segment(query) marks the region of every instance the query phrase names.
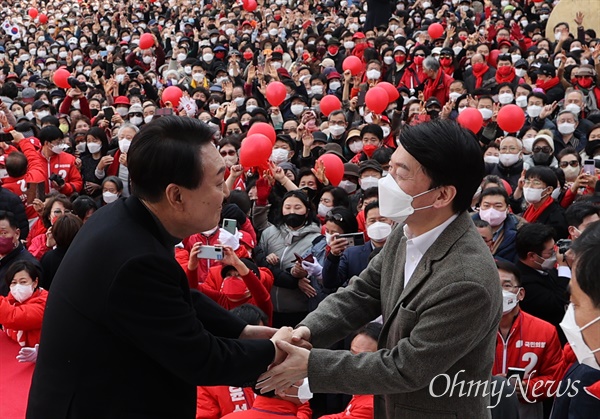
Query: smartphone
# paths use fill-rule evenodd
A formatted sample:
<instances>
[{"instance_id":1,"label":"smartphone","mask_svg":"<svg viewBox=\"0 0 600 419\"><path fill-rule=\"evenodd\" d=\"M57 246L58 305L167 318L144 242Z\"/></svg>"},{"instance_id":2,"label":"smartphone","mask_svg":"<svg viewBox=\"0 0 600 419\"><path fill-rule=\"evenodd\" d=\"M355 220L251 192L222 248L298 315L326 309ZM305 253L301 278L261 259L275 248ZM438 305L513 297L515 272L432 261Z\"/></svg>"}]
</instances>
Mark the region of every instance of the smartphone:
<instances>
[{"instance_id":1,"label":"smartphone","mask_svg":"<svg viewBox=\"0 0 600 419\"><path fill-rule=\"evenodd\" d=\"M585 174L591 175L595 174L595 160L593 159L585 159L584 161L583 170Z\"/></svg>"},{"instance_id":2,"label":"smartphone","mask_svg":"<svg viewBox=\"0 0 600 419\"><path fill-rule=\"evenodd\" d=\"M525 368L508 367L507 372L507 378L510 378L514 376L518 376L520 380L524 379L525 372Z\"/></svg>"},{"instance_id":3,"label":"smartphone","mask_svg":"<svg viewBox=\"0 0 600 419\"><path fill-rule=\"evenodd\" d=\"M108 51L100 51L99 55L102 57L107 57L108 53Z\"/></svg>"},{"instance_id":4,"label":"smartphone","mask_svg":"<svg viewBox=\"0 0 600 419\"><path fill-rule=\"evenodd\" d=\"M173 115L173 109L171 108L160 108L155 110L155 115L162 116L168 116Z\"/></svg>"},{"instance_id":5,"label":"smartphone","mask_svg":"<svg viewBox=\"0 0 600 419\"><path fill-rule=\"evenodd\" d=\"M128 75L131 80L135 79L139 76L139 72L136 71L134 72L127 73Z\"/></svg>"},{"instance_id":6,"label":"smartphone","mask_svg":"<svg viewBox=\"0 0 600 419\"><path fill-rule=\"evenodd\" d=\"M359 91L358 95L357 106L357 107L361 108L360 107L364 106L365 103L366 91Z\"/></svg>"},{"instance_id":7,"label":"smartphone","mask_svg":"<svg viewBox=\"0 0 600 419\"><path fill-rule=\"evenodd\" d=\"M365 244L364 234L359 232L360 233L356 233L342 234L337 237L340 238L345 238L348 242L348 246L357 246Z\"/></svg>"},{"instance_id":8,"label":"smartphone","mask_svg":"<svg viewBox=\"0 0 600 419\"><path fill-rule=\"evenodd\" d=\"M197 255L198 258L206 259L223 260L223 248L219 246L210 246L204 245L199 247L200 249Z\"/></svg>"},{"instance_id":9,"label":"smartphone","mask_svg":"<svg viewBox=\"0 0 600 419\"><path fill-rule=\"evenodd\" d=\"M252 65L255 67L259 66L258 65L258 53L254 53L252 60Z\"/></svg>"},{"instance_id":10,"label":"smartphone","mask_svg":"<svg viewBox=\"0 0 600 419\"><path fill-rule=\"evenodd\" d=\"M9 133L5 133L0 131L0 142L10 143L8 144L10 144L13 139L13 136Z\"/></svg>"},{"instance_id":11,"label":"smartphone","mask_svg":"<svg viewBox=\"0 0 600 419\"><path fill-rule=\"evenodd\" d=\"M104 118L110 122L111 121L113 116L114 116L114 109L111 107L104 107L103 110Z\"/></svg>"},{"instance_id":12,"label":"smartphone","mask_svg":"<svg viewBox=\"0 0 600 419\"><path fill-rule=\"evenodd\" d=\"M236 234L237 225L237 221L234 219L223 219L223 229L234 235Z\"/></svg>"}]
</instances>

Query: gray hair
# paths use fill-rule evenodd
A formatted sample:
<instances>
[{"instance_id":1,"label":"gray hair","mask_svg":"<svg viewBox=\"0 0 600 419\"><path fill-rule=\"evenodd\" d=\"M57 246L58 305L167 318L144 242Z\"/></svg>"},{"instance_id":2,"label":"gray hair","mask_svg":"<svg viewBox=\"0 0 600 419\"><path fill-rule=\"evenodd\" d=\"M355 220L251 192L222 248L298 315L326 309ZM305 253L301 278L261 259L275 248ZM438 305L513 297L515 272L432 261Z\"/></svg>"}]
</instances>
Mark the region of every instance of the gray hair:
<instances>
[{"instance_id":1,"label":"gray hair","mask_svg":"<svg viewBox=\"0 0 600 419\"><path fill-rule=\"evenodd\" d=\"M573 112L569 110L563 110L558 113L557 118L564 114L571 114L573 117L575 121L575 123L578 123L579 121L579 119L577 115Z\"/></svg>"},{"instance_id":2,"label":"gray hair","mask_svg":"<svg viewBox=\"0 0 600 419\"><path fill-rule=\"evenodd\" d=\"M128 122L124 122L119 128L117 133L117 137L119 137L124 130L129 128L130 129L135 130L133 131L137 134L139 132L139 128L135 125Z\"/></svg>"},{"instance_id":3,"label":"gray hair","mask_svg":"<svg viewBox=\"0 0 600 419\"><path fill-rule=\"evenodd\" d=\"M580 90L576 89L572 87L569 87L565 92L565 93L564 97L566 98L569 94L574 93L576 93L580 95L582 103L583 102L585 102L585 97L584 93Z\"/></svg>"},{"instance_id":4,"label":"gray hair","mask_svg":"<svg viewBox=\"0 0 600 419\"><path fill-rule=\"evenodd\" d=\"M429 56L425 58L423 62L423 66L425 69L437 72L440 68L440 64L438 60L432 56Z\"/></svg>"}]
</instances>

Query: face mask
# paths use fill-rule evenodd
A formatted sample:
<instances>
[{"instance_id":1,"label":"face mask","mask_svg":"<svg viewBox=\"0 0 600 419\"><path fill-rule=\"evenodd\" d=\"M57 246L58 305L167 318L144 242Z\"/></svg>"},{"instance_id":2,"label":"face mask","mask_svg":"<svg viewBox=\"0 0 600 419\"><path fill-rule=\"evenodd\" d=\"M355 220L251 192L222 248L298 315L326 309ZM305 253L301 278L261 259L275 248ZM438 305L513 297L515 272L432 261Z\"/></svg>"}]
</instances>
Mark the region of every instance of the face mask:
<instances>
[{"instance_id":1,"label":"face mask","mask_svg":"<svg viewBox=\"0 0 600 419\"><path fill-rule=\"evenodd\" d=\"M503 314L506 314L510 312L518 303L517 293L511 293L510 291L504 290L502 291L503 295Z\"/></svg>"},{"instance_id":2,"label":"face mask","mask_svg":"<svg viewBox=\"0 0 600 419\"><path fill-rule=\"evenodd\" d=\"M296 116L298 116L302 113L304 109L304 105L302 104L293 104L295 105L291 105L290 109L292 113Z\"/></svg>"},{"instance_id":3,"label":"face mask","mask_svg":"<svg viewBox=\"0 0 600 419\"><path fill-rule=\"evenodd\" d=\"M13 296L18 302L22 303L27 300L32 296L34 291L33 284L29 285L18 284L11 286L10 291Z\"/></svg>"},{"instance_id":4,"label":"face mask","mask_svg":"<svg viewBox=\"0 0 600 419\"><path fill-rule=\"evenodd\" d=\"M363 145L362 141L356 141L349 144L349 149L354 153L360 153L363 149Z\"/></svg>"},{"instance_id":5,"label":"face mask","mask_svg":"<svg viewBox=\"0 0 600 419\"><path fill-rule=\"evenodd\" d=\"M380 78L381 74L381 73L379 70L374 69L367 71L367 73L366 74L368 79L373 80L377 80Z\"/></svg>"},{"instance_id":6,"label":"face mask","mask_svg":"<svg viewBox=\"0 0 600 419\"><path fill-rule=\"evenodd\" d=\"M183 53L178 53L176 59L180 62L186 59L187 58L187 54Z\"/></svg>"},{"instance_id":7,"label":"face mask","mask_svg":"<svg viewBox=\"0 0 600 419\"><path fill-rule=\"evenodd\" d=\"M516 105L520 107L520 108L524 108L527 107L527 96L522 95L522 96L517 97L515 101Z\"/></svg>"},{"instance_id":8,"label":"face mask","mask_svg":"<svg viewBox=\"0 0 600 419\"><path fill-rule=\"evenodd\" d=\"M534 118L539 116L541 114L542 108L541 106L533 105L527 107L527 113L530 117Z\"/></svg>"},{"instance_id":9,"label":"face mask","mask_svg":"<svg viewBox=\"0 0 600 419\"><path fill-rule=\"evenodd\" d=\"M205 53L207 54L203 54L202 57L203 61L208 62L212 61L214 57L214 54L210 53Z\"/></svg>"},{"instance_id":10,"label":"face mask","mask_svg":"<svg viewBox=\"0 0 600 419\"><path fill-rule=\"evenodd\" d=\"M478 109L482 116L484 120L490 120L493 114L493 111L490 109L484 108L480 108L482 109Z\"/></svg>"},{"instance_id":11,"label":"face mask","mask_svg":"<svg viewBox=\"0 0 600 419\"><path fill-rule=\"evenodd\" d=\"M448 94L451 101L457 101L461 94L457 92L452 92Z\"/></svg>"},{"instance_id":12,"label":"face mask","mask_svg":"<svg viewBox=\"0 0 600 419\"><path fill-rule=\"evenodd\" d=\"M555 188L551 194L551 198L557 202L561 194L562 190L561 188Z\"/></svg>"},{"instance_id":13,"label":"face mask","mask_svg":"<svg viewBox=\"0 0 600 419\"><path fill-rule=\"evenodd\" d=\"M565 106L565 110L567 110L577 115L579 115L581 108L580 106L574 103L571 103Z\"/></svg>"},{"instance_id":14,"label":"face mask","mask_svg":"<svg viewBox=\"0 0 600 419\"><path fill-rule=\"evenodd\" d=\"M149 64L151 63L153 58L150 56L144 56L142 59L145 64Z\"/></svg>"},{"instance_id":15,"label":"face mask","mask_svg":"<svg viewBox=\"0 0 600 419\"><path fill-rule=\"evenodd\" d=\"M523 146L526 152L530 153L532 152L533 144L535 140L535 138L525 138L527 139L523 139Z\"/></svg>"},{"instance_id":16,"label":"face mask","mask_svg":"<svg viewBox=\"0 0 600 419\"><path fill-rule=\"evenodd\" d=\"M104 191L102 195L105 203L109 204L116 201L118 198L118 194L107 191Z\"/></svg>"},{"instance_id":17,"label":"face mask","mask_svg":"<svg viewBox=\"0 0 600 419\"><path fill-rule=\"evenodd\" d=\"M80 61L82 58L82 56L80 55L74 55L73 57L73 61Z\"/></svg>"},{"instance_id":18,"label":"face mask","mask_svg":"<svg viewBox=\"0 0 600 419\"><path fill-rule=\"evenodd\" d=\"M574 306L571 302L560 325L566 337L580 364L587 365L597 370L600 370L600 366L596 360L594 354L600 350L600 348L592 350L588 347L583 338L582 331L600 320L600 317L597 318L580 328L577 324L575 320Z\"/></svg>"},{"instance_id":19,"label":"face mask","mask_svg":"<svg viewBox=\"0 0 600 419\"><path fill-rule=\"evenodd\" d=\"M540 202L542 198L542 195L544 190L543 189L531 188L524 188L523 190L523 194L526 201L531 204L535 204Z\"/></svg>"},{"instance_id":20,"label":"face mask","mask_svg":"<svg viewBox=\"0 0 600 419\"><path fill-rule=\"evenodd\" d=\"M78 73L82 73L83 71L83 66L77 66L76 68L76 72Z\"/></svg>"},{"instance_id":21,"label":"face mask","mask_svg":"<svg viewBox=\"0 0 600 419\"><path fill-rule=\"evenodd\" d=\"M14 248L15 250L15 245L13 241L13 238L9 237L4 237L0 238L0 254L2 255L6 255L12 251Z\"/></svg>"},{"instance_id":22,"label":"face mask","mask_svg":"<svg viewBox=\"0 0 600 419\"><path fill-rule=\"evenodd\" d=\"M43 118L51 114L50 113L49 111L38 111L37 114L37 118L41 120Z\"/></svg>"},{"instance_id":23,"label":"face mask","mask_svg":"<svg viewBox=\"0 0 600 419\"><path fill-rule=\"evenodd\" d=\"M575 124L571 123L560 123L562 124L558 124L558 130L561 134L566 135L573 133L575 130Z\"/></svg>"},{"instance_id":24,"label":"face mask","mask_svg":"<svg viewBox=\"0 0 600 419\"><path fill-rule=\"evenodd\" d=\"M288 397L296 397L298 398L300 403L303 404L307 402L313 398L313 394L310 390L308 380L308 378L304 378L302 386L297 386L293 385L292 387L298 388L298 395L296 396L292 395L288 395Z\"/></svg>"},{"instance_id":25,"label":"face mask","mask_svg":"<svg viewBox=\"0 0 600 419\"><path fill-rule=\"evenodd\" d=\"M120 85L124 79L124 74L119 74L117 75L116 75L115 79Z\"/></svg>"},{"instance_id":26,"label":"face mask","mask_svg":"<svg viewBox=\"0 0 600 419\"><path fill-rule=\"evenodd\" d=\"M187 75L191 75L192 71L192 70L191 66L185 66L184 69L185 74Z\"/></svg>"},{"instance_id":27,"label":"face mask","mask_svg":"<svg viewBox=\"0 0 600 419\"><path fill-rule=\"evenodd\" d=\"M520 154L513 154L508 153L504 154L500 154L499 159L501 164L506 167L510 167L518 162L520 158Z\"/></svg>"},{"instance_id":28,"label":"face mask","mask_svg":"<svg viewBox=\"0 0 600 419\"><path fill-rule=\"evenodd\" d=\"M581 171L579 166L575 167L574 167L569 166L563 169L562 169L565 175L566 180L569 181L574 181L580 173L580 171Z\"/></svg>"},{"instance_id":29,"label":"face mask","mask_svg":"<svg viewBox=\"0 0 600 419\"><path fill-rule=\"evenodd\" d=\"M350 194L356 191L358 187L356 184L348 180L343 180L339 183L338 187L342 188L346 193Z\"/></svg>"},{"instance_id":30,"label":"face mask","mask_svg":"<svg viewBox=\"0 0 600 419\"><path fill-rule=\"evenodd\" d=\"M289 152L287 150L283 149L273 149L272 152L270 160L275 164L279 164L287 161L289 156Z\"/></svg>"},{"instance_id":31,"label":"face mask","mask_svg":"<svg viewBox=\"0 0 600 419\"><path fill-rule=\"evenodd\" d=\"M115 47L113 46L115 45L107 45L106 48L107 52L111 53L113 52Z\"/></svg>"},{"instance_id":32,"label":"face mask","mask_svg":"<svg viewBox=\"0 0 600 419\"><path fill-rule=\"evenodd\" d=\"M392 227L390 224L378 221L374 223L367 227L367 234L372 241L376 242L380 242L385 241L392 231Z\"/></svg>"},{"instance_id":33,"label":"face mask","mask_svg":"<svg viewBox=\"0 0 600 419\"><path fill-rule=\"evenodd\" d=\"M507 104L512 103L512 102L514 99L514 95L511 93L503 93L498 96L499 103L504 105Z\"/></svg>"},{"instance_id":34,"label":"face mask","mask_svg":"<svg viewBox=\"0 0 600 419\"><path fill-rule=\"evenodd\" d=\"M97 143L95 143L91 142L87 144L87 147L90 153L94 154L100 152L102 145Z\"/></svg>"},{"instance_id":35,"label":"face mask","mask_svg":"<svg viewBox=\"0 0 600 419\"><path fill-rule=\"evenodd\" d=\"M533 153L532 159L536 165L540 165L547 166L550 162L550 153L539 152L537 153Z\"/></svg>"},{"instance_id":36,"label":"face mask","mask_svg":"<svg viewBox=\"0 0 600 419\"><path fill-rule=\"evenodd\" d=\"M484 162L487 163L493 164L497 164L500 162L500 158L497 156L493 156L489 155L491 156L484 156Z\"/></svg>"},{"instance_id":37,"label":"face mask","mask_svg":"<svg viewBox=\"0 0 600 419\"><path fill-rule=\"evenodd\" d=\"M311 92L313 95L322 94L323 92L323 86L321 85L315 85L311 86Z\"/></svg>"},{"instance_id":38,"label":"face mask","mask_svg":"<svg viewBox=\"0 0 600 419\"><path fill-rule=\"evenodd\" d=\"M409 195L401 189L392 176L387 176L379 180L379 195L380 215L402 224L408 217L416 211L431 208L433 205L417 208L412 207L413 199L426 194L437 188L433 188L413 196Z\"/></svg>"},{"instance_id":39,"label":"face mask","mask_svg":"<svg viewBox=\"0 0 600 419\"><path fill-rule=\"evenodd\" d=\"M194 73L193 75L192 73L192 78L195 82L199 83L203 81L205 76L204 75L203 73Z\"/></svg>"},{"instance_id":40,"label":"face mask","mask_svg":"<svg viewBox=\"0 0 600 419\"><path fill-rule=\"evenodd\" d=\"M0 169L0 179L4 179L4 178L8 177L8 174L6 169Z\"/></svg>"},{"instance_id":41,"label":"face mask","mask_svg":"<svg viewBox=\"0 0 600 419\"><path fill-rule=\"evenodd\" d=\"M390 56L385 56L383 60L386 65L391 65L394 61L394 57Z\"/></svg>"},{"instance_id":42,"label":"face mask","mask_svg":"<svg viewBox=\"0 0 600 419\"><path fill-rule=\"evenodd\" d=\"M523 77L527 74L527 70L526 69L517 68L515 69L515 73L518 77L522 78Z\"/></svg>"},{"instance_id":43,"label":"face mask","mask_svg":"<svg viewBox=\"0 0 600 419\"><path fill-rule=\"evenodd\" d=\"M502 224L505 220L507 216L506 211L500 211L493 208L491 208L484 210L480 210L479 213L480 219L485 221L489 223L492 227L496 227Z\"/></svg>"},{"instance_id":44,"label":"face mask","mask_svg":"<svg viewBox=\"0 0 600 419\"><path fill-rule=\"evenodd\" d=\"M129 149L131 144L131 140L123 139L121 140L119 140L119 148L122 154L123 153L127 153Z\"/></svg>"},{"instance_id":45,"label":"face mask","mask_svg":"<svg viewBox=\"0 0 600 419\"><path fill-rule=\"evenodd\" d=\"M76 145L76 150L80 153L82 153L86 151L86 144L85 142L81 142Z\"/></svg>"},{"instance_id":46,"label":"face mask","mask_svg":"<svg viewBox=\"0 0 600 419\"><path fill-rule=\"evenodd\" d=\"M293 229L303 226L306 221L306 215L304 214L301 215L292 213L293 214L288 214L283 216L283 220L286 225Z\"/></svg>"},{"instance_id":47,"label":"face mask","mask_svg":"<svg viewBox=\"0 0 600 419\"><path fill-rule=\"evenodd\" d=\"M273 61L271 64L274 69L276 70L280 68L281 68L282 64L280 61Z\"/></svg>"},{"instance_id":48,"label":"face mask","mask_svg":"<svg viewBox=\"0 0 600 419\"><path fill-rule=\"evenodd\" d=\"M330 83L329 86L332 91L336 91L341 88L341 83L337 81L334 81Z\"/></svg>"},{"instance_id":49,"label":"face mask","mask_svg":"<svg viewBox=\"0 0 600 419\"><path fill-rule=\"evenodd\" d=\"M137 126L141 125L143 121L143 117L136 116L138 117L131 117L129 121L133 124Z\"/></svg>"},{"instance_id":50,"label":"face mask","mask_svg":"<svg viewBox=\"0 0 600 419\"><path fill-rule=\"evenodd\" d=\"M335 137L340 137L345 132L346 128L343 126L335 125L333 125L329 127L329 130L332 136Z\"/></svg>"},{"instance_id":51,"label":"face mask","mask_svg":"<svg viewBox=\"0 0 600 419\"><path fill-rule=\"evenodd\" d=\"M52 149L51 149L54 154L60 154L67 149L68 149L69 146L66 144L60 144L62 145L53 146Z\"/></svg>"},{"instance_id":52,"label":"face mask","mask_svg":"<svg viewBox=\"0 0 600 419\"><path fill-rule=\"evenodd\" d=\"M359 181L362 190L364 191L370 188L374 187L378 187L379 183L379 179L375 177L371 176L367 176L369 177L361 178Z\"/></svg>"},{"instance_id":53,"label":"face mask","mask_svg":"<svg viewBox=\"0 0 600 419\"><path fill-rule=\"evenodd\" d=\"M386 138L390 135L391 131L390 127L386 126L383 126L381 127L383 132L383 137Z\"/></svg>"},{"instance_id":54,"label":"face mask","mask_svg":"<svg viewBox=\"0 0 600 419\"><path fill-rule=\"evenodd\" d=\"M318 208L318 215L323 218L324 218L331 209L333 207L326 206L325 204L321 203L319 203Z\"/></svg>"},{"instance_id":55,"label":"face mask","mask_svg":"<svg viewBox=\"0 0 600 419\"><path fill-rule=\"evenodd\" d=\"M250 113L252 113L253 110L256 109L257 106L253 105L247 105L246 107L246 111Z\"/></svg>"},{"instance_id":56,"label":"face mask","mask_svg":"<svg viewBox=\"0 0 600 419\"><path fill-rule=\"evenodd\" d=\"M348 50L350 50L354 48L355 44L353 41L345 41L344 44L344 48Z\"/></svg>"}]
</instances>

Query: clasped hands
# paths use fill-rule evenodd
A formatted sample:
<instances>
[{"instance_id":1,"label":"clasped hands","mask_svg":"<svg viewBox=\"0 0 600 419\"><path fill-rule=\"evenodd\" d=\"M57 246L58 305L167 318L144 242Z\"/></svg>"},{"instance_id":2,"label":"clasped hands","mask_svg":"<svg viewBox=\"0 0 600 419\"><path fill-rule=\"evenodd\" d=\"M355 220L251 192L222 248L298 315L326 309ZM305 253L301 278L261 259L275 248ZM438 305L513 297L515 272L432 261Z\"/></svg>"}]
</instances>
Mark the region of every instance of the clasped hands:
<instances>
[{"instance_id":1,"label":"clasped hands","mask_svg":"<svg viewBox=\"0 0 600 419\"><path fill-rule=\"evenodd\" d=\"M296 329L289 327L283 327L275 332L269 339L275 344L276 352L274 361L266 372L261 375L256 386L263 394L275 390L285 391L298 381L307 377L308 373L308 363L310 351L312 348L310 341L311 334L309 329L305 326L301 326ZM266 329L270 330L272 334L275 329L262 327L262 333L266 333ZM261 326L247 326L241 337L246 333L246 329L251 328L258 328Z\"/></svg>"}]
</instances>

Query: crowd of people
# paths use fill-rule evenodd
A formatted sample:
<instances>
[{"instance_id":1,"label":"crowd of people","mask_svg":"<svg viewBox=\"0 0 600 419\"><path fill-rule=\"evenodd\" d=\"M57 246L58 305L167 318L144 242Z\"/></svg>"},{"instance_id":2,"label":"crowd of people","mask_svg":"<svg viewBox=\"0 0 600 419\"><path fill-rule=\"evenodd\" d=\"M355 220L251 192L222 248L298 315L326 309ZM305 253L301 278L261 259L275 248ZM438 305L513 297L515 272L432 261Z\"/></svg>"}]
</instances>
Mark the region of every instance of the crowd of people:
<instances>
[{"instance_id":1,"label":"crowd of people","mask_svg":"<svg viewBox=\"0 0 600 419\"><path fill-rule=\"evenodd\" d=\"M147 124L169 115L198 119L211 127L213 142L225 162L224 185L230 192L221 212L219 225L207 231L197 231L174 246L174 254L190 285L251 324L295 327L328 296L345 287L365 269L400 223L380 209L382 191L388 191L390 163L402 132L416 126L456 120L466 108L476 108L484 121L476 134L486 174L470 204L472 220L497 263L504 304L492 374L502 378L522 369L515 385L528 384L527 390L517 391L512 412L498 417L543 418L561 418L595 415L600 404L598 344L572 340L573 305L568 306L573 264L567 256L581 234L600 220L600 40L587 23L598 16L598 10L577 12L575 19L549 27L546 22L557 1L492 0L302 1L196 1L192 0L91 2L3 2L0 16L4 21L0 46L0 323L8 335L26 349L38 346L45 304L55 275L79 231L98 210L132 194L127 152ZM197 418L219 418L236 410L256 408L254 417L269 417L262 411L289 412L299 417L364 418L373 416L373 398L355 395L349 405L332 395L308 397L300 385L296 394L276 392L267 398L240 387L198 387ZM260 167L242 166L239 152L250 128L257 123L271 124L276 133L270 160ZM573 364L589 366L586 388L567 405L560 397L532 395L534 384L555 391ZM379 114L366 105L366 93L384 81L392 84L399 95ZM355 353L375 352L379 330L372 324L334 347L341 349L364 343ZM525 114L525 124L516 132L505 132L497 123L498 112L507 105L517 105ZM333 184L319 156L332 153L344 163L343 179ZM286 86L285 100L276 107L267 100L268 84L276 80ZM340 99L341 109L323 113L319 102L330 94ZM163 92L172 85L183 91L179 105L163 98ZM69 71L68 88L58 88L54 73L61 68ZM358 75L345 68L343 61L353 55L363 64ZM600 324L591 317L587 336L600 335ZM439 38L432 38L428 29L439 22L445 30ZM153 45L142 50L139 38L151 33ZM35 350L26 350L20 360L35 360ZM110 249L98 249L98 257L110 257Z\"/></svg>"}]
</instances>

